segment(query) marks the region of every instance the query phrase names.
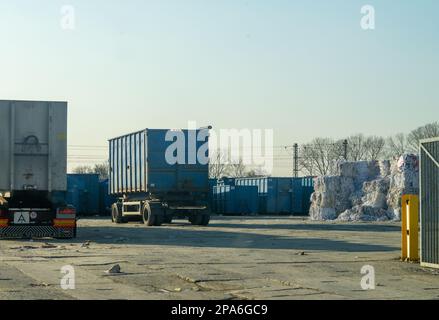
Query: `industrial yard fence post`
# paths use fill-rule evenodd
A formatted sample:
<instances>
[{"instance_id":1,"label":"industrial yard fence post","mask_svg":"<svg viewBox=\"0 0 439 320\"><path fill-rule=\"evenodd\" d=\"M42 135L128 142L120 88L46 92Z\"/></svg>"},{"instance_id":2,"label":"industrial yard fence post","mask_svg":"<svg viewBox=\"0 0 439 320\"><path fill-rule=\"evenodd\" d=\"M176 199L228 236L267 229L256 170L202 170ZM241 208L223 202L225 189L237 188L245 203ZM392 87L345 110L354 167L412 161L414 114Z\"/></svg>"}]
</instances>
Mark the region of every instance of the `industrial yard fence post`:
<instances>
[{"instance_id":1,"label":"industrial yard fence post","mask_svg":"<svg viewBox=\"0 0 439 320\"><path fill-rule=\"evenodd\" d=\"M418 233L419 225L419 195L403 195L401 203L402 207L402 252L401 259L404 261L419 261L419 231Z\"/></svg>"}]
</instances>

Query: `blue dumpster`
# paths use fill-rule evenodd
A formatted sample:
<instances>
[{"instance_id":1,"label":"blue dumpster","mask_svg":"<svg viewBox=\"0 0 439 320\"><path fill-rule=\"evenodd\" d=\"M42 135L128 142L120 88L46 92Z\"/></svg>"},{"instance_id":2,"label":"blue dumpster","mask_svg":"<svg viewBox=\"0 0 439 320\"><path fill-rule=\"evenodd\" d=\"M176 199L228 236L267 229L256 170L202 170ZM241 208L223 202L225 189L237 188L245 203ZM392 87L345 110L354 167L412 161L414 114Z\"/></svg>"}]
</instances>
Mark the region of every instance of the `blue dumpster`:
<instances>
[{"instance_id":1,"label":"blue dumpster","mask_svg":"<svg viewBox=\"0 0 439 320\"><path fill-rule=\"evenodd\" d=\"M83 215L94 215L99 214L99 174L67 174L67 192L66 197L67 203L73 205L76 209L78 214Z\"/></svg>"}]
</instances>

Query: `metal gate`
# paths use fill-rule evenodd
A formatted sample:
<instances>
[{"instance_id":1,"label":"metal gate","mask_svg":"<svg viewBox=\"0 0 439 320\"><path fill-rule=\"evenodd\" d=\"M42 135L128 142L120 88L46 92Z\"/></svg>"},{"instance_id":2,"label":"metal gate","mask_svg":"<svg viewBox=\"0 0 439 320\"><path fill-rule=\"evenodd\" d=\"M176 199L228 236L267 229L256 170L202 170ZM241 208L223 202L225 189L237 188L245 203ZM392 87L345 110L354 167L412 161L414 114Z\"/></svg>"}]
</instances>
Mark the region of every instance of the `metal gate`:
<instances>
[{"instance_id":1,"label":"metal gate","mask_svg":"<svg viewBox=\"0 0 439 320\"><path fill-rule=\"evenodd\" d=\"M439 138L420 141L420 200L421 222L421 265L429 267L439 268Z\"/></svg>"}]
</instances>

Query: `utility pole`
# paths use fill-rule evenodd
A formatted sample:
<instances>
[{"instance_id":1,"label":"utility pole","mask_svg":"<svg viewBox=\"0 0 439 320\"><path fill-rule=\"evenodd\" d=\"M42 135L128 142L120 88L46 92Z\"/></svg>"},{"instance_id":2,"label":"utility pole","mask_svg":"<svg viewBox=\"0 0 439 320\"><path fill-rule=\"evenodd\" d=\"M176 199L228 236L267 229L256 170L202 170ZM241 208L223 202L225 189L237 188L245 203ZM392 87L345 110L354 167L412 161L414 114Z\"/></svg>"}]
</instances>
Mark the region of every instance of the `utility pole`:
<instances>
[{"instance_id":1,"label":"utility pole","mask_svg":"<svg viewBox=\"0 0 439 320\"><path fill-rule=\"evenodd\" d=\"M349 160L348 159L348 141L346 138L343 142L343 153L345 161Z\"/></svg>"},{"instance_id":2,"label":"utility pole","mask_svg":"<svg viewBox=\"0 0 439 320\"><path fill-rule=\"evenodd\" d=\"M294 145L294 164L293 162L294 167L293 171L293 175L296 179L299 175L299 163L298 165L299 158L299 154L298 145L296 142Z\"/></svg>"}]
</instances>

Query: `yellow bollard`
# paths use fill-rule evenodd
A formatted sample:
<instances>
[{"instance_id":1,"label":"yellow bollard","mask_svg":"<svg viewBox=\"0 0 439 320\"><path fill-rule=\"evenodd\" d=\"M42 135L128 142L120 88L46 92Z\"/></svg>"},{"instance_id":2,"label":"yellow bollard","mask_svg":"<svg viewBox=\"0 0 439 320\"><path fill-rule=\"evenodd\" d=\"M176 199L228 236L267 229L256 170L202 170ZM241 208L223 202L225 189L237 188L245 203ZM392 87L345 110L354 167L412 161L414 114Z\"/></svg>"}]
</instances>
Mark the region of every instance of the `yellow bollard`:
<instances>
[{"instance_id":1,"label":"yellow bollard","mask_svg":"<svg viewBox=\"0 0 439 320\"><path fill-rule=\"evenodd\" d=\"M403 195L401 203L402 208L401 212L402 214L401 218L402 224L402 253L401 257L403 261L419 261L419 195Z\"/></svg>"}]
</instances>

